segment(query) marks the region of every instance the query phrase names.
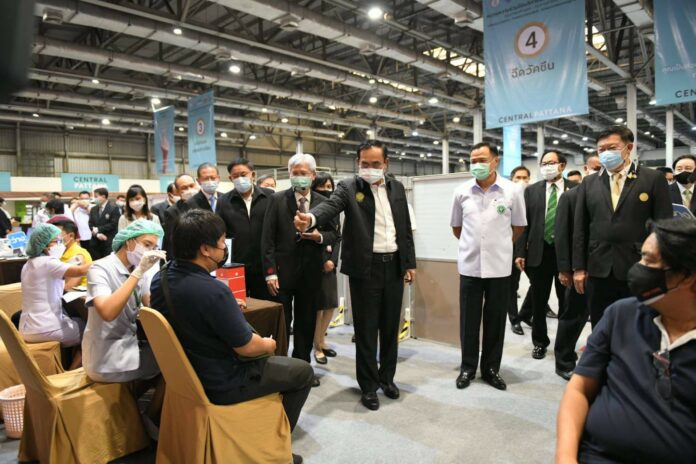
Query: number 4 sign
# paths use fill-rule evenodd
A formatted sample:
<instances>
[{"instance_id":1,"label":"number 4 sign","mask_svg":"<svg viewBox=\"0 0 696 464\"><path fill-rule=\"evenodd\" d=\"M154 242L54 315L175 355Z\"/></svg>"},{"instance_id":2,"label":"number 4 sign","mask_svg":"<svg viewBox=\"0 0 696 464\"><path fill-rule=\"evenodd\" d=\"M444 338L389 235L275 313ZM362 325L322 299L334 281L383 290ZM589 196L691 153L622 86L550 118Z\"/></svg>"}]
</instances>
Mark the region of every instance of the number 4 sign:
<instances>
[{"instance_id":1,"label":"number 4 sign","mask_svg":"<svg viewBox=\"0 0 696 464\"><path fill-rule=\"evenodd\" d=\"M536 57L544 51L548 43L549 37L547 26L541 22L531 22L526 24L518 30L515 40L515 53L521 58L529 58Z\"/></svg>"}]
</instances>

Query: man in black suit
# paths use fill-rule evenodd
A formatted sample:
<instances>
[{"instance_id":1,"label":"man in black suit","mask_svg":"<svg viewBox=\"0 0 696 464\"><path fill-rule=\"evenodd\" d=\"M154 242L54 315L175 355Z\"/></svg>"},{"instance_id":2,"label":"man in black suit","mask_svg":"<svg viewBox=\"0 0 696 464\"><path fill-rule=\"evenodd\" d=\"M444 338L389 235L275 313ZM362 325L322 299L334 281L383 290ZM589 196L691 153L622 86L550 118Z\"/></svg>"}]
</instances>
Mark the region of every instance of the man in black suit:
<instances>
[{"instance_id":1,"label":"man in black suit","mask_svg":"<svg viewBox=\"0 0 696 464\"><path fill-rule=\"evenodd\" d=\"M268 291L262 266L261 241L264 219L268 202L274 191L255 186L256 174L253 163L246 159L240 158L230 163L227 167L230 179L234 184L234 189L226 193L220 197L219 212L227 227L227 237L233 239L232 248L232 261L245 264L245 275L246 287L248 296L258 299L270 300L271 296Z\"/></svg>"},{"instance_id":2,"label":"man in black suit","mask_svg":"<svg viewBox=\"0 0 696 464\"><path fill-rule=\"evenodd\" d=\"M554 349L556 374L568 381L574 370L577 359L575 347L578 339L587 321L589 313L585 296L577 293L573 285L572 259L573 239L573 228L578 189L574 188L565 193L559 200L556 216L555 229L555 247L559 281L565 288L564 306L559 309L558 325ZM597 155L593 154L586 159L585 168L585 179L590 175L596 174L601 169L601 164Z\"/></svg>"},{"instance_id":3,"label":"man in black suit","mask_svg":"<svg viewBox=\"0 0 696 464\"><path fill-rule=\"evenodd\" d=\"M525 335L520 322L524 322L531 327L532 324L532 317L533 311L532 307L531 288L528 290L523 302L522 306L518 311L518 294L521 271L515 264L513 259L510 283L510 291L508 312L508 316L511 326L511 331L518 335ZM531 179L531 172L524 166L518 166L511 171L510 180L521 185L526 189ZM516 242L515 246L520 246Z\"/></svg>"},{"instance_id":4,"label":"man in black suit","mask_svg":"<svg viewBox=\"0 0 696 464\"><path fill-rule=\"evenodd\" d=\"M109 194L107 188L97 188L94 192L94 197L96 204L90 211L88 224L92 231L92 240L90 248L92 258L95 260L108 256L112 252L111 247L112 241L118 230L118 223L120 216L118 207L108 199Z\"/></svg>"},{"instance_id":5,"label":"man in black suit","mask_svg":"<svg viewBox=\"0 0 696 464\"><path fill-rule=\"evenodd\" d=\"M163 243L163 249L167 252L168 256L174 256L173 251L173 228L177 218L184 212L189 209L187 202L200 192L196 183L192 176L185 174L178 174L173 182L176 195L180 198L176 202L165 210L164 215L164 222L162 222L162 226L165 232Z\"/></svg>"},{"instance_id":6,"label":"man in black suit","mask_svg":"<svg viewBox=\"0 0 696 464\"><path fill-rule=\"evenodd\" d=\"M173 181L167 187L167 197L165 201L156 204L149 209L153 214L157 215L163 228L165 228L165 213L168 208L175 204L180 198L176 192L176 187Z\"/></svg>"},{"instance_id":7,"label":"man in black suit","mask_svg":"<svg viewBox=\"0 0 696 464\"><path fill-rule=\"evenodd\" d=\"M349 276L349 281L356 340L356 376L362 392L361 403L369 409L377 410L380 404L376 392L380 387L388 398L396 399L401 394L394 382L397 361L400 318L404 281L413 283L416 273L415 249L404 186L392 176L384 176L389 164L387 147L377 140L368 140L357 148L359 174L353 177L340 181L330 198L307 214L298 213L295 224L300 231L316 224L327 224L343 211L345 215L341 256L341 272ZM379 368L377 361L377 342L379 338Z\"/></svg>"},{"instance_id":8,"label":"man in black suit","mask_svg":"<svg viewBox=\"0 0 696 464\"><path fill-rule=\"evenodd\" d=\"M631 296L627 283L627 270L640 259L640 249L646 237L646 221L673 217L672 209L667 182L661 172L641 166L631 160L630 154L634 145L634 136L630 129L622 126L614 126L601 133L597 139L597 148L603 169L595 176L589 176L579 187L575 215L573 239L573 254L574 284L578 293L584 294L586 290L592 326L596 326L606 307L619 299Z\"/></svg>"},{"instance_id":9,"label":"man in black suit","mask_svg":"<svg viewBox=\"0 0 696 464\"><path fill-rule=\"evenodd\" d=\"M694 214L696 214L696 195L694 195L694 184L690 177L696 170L696 156L688 154L680 156L673 162L674 178L675 182L670 185L670 190L671 200L673 204L680 204L686 207Z\"/></svg>"},{"instance_id":10,"label":"man in black suit","mask_svg":"<svg viewBox=\"0 0 696 464\"><path fill-rule=\"evenodd\" d=\"M532 323L533 359L544 359L550 341L547 332L546 309L552 285L555 285L560 310L564 305L564 288L558 279L555 247L555 220L559 198L570 188L578 184L564 180L562 174L567 164L565 156L558 151L552 150L545 153L540 159L540 174L543 179L528 187L524 192L527 226L516 244L515 251L515 263L521 271L526 271L529 277L532 296L533 318Z\"/></svg>"},{"instance_id":11,"label":"man in black suit","mask_svg":"<svg viewBox=\"0 0 696 464\"><path fill-rule=\"evenodd\" d=\"M338 235L335 223L330 221L319 227L301 234L296 231L294 223L295 216L298 211L307 211L327 200L323 196L311 192L311 184L316 174L316 162L311 155L299 153L290 158L288 166L292 188L272 194L268 202L262 230L261 249L265 279L269 293L284 306L288 334L294 311L293 340L293 357L309 362L313 344L318 298L323 268L322 250L324 246L334 244ZM319 386L319 380L315 377L313 386Z\"/></svg>"}]
</instances>

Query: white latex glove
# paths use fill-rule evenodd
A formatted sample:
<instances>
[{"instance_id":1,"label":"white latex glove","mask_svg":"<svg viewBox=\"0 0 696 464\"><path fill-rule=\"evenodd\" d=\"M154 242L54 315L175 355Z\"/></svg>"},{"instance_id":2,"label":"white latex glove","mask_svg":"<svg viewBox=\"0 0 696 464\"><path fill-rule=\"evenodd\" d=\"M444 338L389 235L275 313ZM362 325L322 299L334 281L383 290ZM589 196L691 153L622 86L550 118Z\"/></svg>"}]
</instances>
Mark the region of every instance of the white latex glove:
<instances>
[{"instance_id":1,"label":"white latex glove","mask_svg":"<svg viewBox=\"0 0 696 464\"><path fill-rule=\"evenodd\" d=\"M161 260L166 259L166 251L162 250L152 250L144 253L144 254L138 266L132 271L131 275L139 279L151 268L157 263Z\"/></svg>"}]
</instances>

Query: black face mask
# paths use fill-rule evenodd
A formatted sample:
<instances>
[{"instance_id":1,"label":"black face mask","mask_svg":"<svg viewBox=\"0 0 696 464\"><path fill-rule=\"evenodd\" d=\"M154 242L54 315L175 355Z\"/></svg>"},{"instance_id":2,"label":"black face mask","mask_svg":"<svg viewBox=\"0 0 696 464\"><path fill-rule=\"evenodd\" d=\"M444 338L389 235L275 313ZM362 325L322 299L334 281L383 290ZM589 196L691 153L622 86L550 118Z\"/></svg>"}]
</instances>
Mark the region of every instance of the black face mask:
<instances>
[{"instance_id":1,"label":"black face mask","mask_svg":"<svg viewBox=\"0 0 696 464\"><path fill-rule=\"evenodd\" d=\"M327 198L331 196L332 192L332 190L323 190L325 191L316 190L316 193L320 194Z\"/></svg>"},{"instance_id":2,"label":"black face mask","mask_svg":"<svg viewBox=\"0 0 696 464\"><path fill-rule=\"evenodd\" d=\"M218 268L222 268L226 264L228 259L229 259L229 250L227 246L228 245L225 245L223 258L219 261L216 262L217 269ZM212 261L215 261L210 257L208 256L206 257ZM224 249L222 248L214 247L217 249Z\"/></svg>"},{"instance_id":3,"label":"black face mask","mask_svg":"<svg viewBox=\"0 0 696 464\"><path fill-rule=\"evenodd\" d=\"M687 185L693 182L693 179L691 179L693 176L691 172L683 171L678 174L673 176L675 177L674 178L679 184L683 185Z\"/></svg>"},{"instance_id":4,"label":"black face mask","mask_svg":"<svg viewBox=\"0 0 696 464\"><path fill-rule=\"evenodd\" d=\"M639 263L635 263L629 270L627 276L627 283L631 292L638 300L647 304L653 303L661 298L670 290L667 286L666 279L666 269L648 267Z\"/></svg>"}]
</instances>

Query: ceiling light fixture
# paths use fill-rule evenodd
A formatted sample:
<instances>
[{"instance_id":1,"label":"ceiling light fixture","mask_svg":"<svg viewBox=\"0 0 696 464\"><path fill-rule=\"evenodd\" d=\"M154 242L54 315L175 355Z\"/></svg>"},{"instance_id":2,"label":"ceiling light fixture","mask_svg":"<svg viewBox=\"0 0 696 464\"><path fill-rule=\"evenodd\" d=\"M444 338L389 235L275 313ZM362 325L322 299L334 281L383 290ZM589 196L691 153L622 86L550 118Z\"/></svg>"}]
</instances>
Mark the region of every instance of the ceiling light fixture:
<instances>
[{"instance_id":1,"label":"ceiling light fixture","mask_svg":"<svg viewBox=\"0 0 696 464\"><path fill-rule=\"evenodd\" d=\"M432 157L432 153L427 153L427 157Z\"/></svg>"},{"instance_id":2,"label":"ceiling light fixture","mask_svg":"<svg viewBox=\"0 0 696 464\"><path fill-rule=\"evenodd\" d=\"M159 98L155 97L154 97L150 99L151 103L151 104L157 106L161 104L161 100Z\"/></svg>"},{"instance_id":3,"label":"ceiling light fixture","mask_svg":"<svg viewBox=\"0 0 696 464\"><path fill-rule=\"evenodd\" d=\"M228 69L230 73L237 74L241 73L241 67L237 64L231 64Z\"/></svg>"},{"instance_id":4,"label":"ceiling light fixture","mask_svg":"<svg viewBox=\"0 0 696 464\"><path fill-rule=\"evenodd\" d=\"M435 145L439 145L439 141L438 140L434 140L433 143Z\"/></svg>"},{"instance_id":5,"label":"ceiling light fixture","mask_svg":"<svg viewBox=\"0 0 696 464\"><path fill-rule=\"evenodd\" d=\"M183 132L185 130L183 126L182 128L181 125L178 129L179 132Z\"/></svg>"},{"instance_id":6,"label":"ceiling light fixture","mask_svg":"<svg viewBox=\"0 0 696 464\"><path fill-rule=\"evenodd\" d=\"M411 135L415 137L419 136L418 135L418 132L415 128L413 131L412 129Z\"/></svg>"},{"instance_id":7,"label":"ceiling light fixture","mask_svg":"<svg viewBox=\"0 0 696 464\"><path fill-rule=\"evenodd\" d=\"M264 107L264 108L261 109L262 114L263 113L267 113L268 111L268 109Z\"/></svg>"},{"instance_id":8,"label":"ceiling light fixture","mask_svg":"<svg viewBox=\"0 0 696 464\"><path fill-rule=\"evenodd\" d=\"M101 120L102 125L110 125L110 120L106 118L105 118Z\"/></svg>"},{"instance_id":9,"label":"ceiling light fixture","mask_svg":"<svg viewBox=\"0 0 696 464\"><path fill-rule=\"evenodd\" d=\"M92 83L96 85L100 83L100 82L97 78L93 78L91 81Z\"/></svg>"},{"instance_id":10,"label":"ceiling light fixture","mask_svg":"<svg viewBox=\"0 0 696 464\"><path fill-rule=\"evenodd\" d=\"M651 132L650 131L646 131L645 130L644 135L649 136L651 135Z\"/></svg>"},{"instance_id":11,"label":"ceiling light fixture","mask_svg":"<svg viewBox=\"0 0 696 464\"><path fill-rule=\"evenodd\" d=\"M371 85L376 83L376 80L374 78L370 78L372 79L369 79L368 83L371 84Z\"/></svg>"},{"instance_id":12,"label":"ceiling light fixture","mask_svg":"<svg viewBox=\"0 0 696 464\"><path fill-rule=\"evenodd\" d=\"M255 134L251 134L249 137L249 140L256 140L256 138L257 138Z\"/></svg>"},{"instance_id":13,"label":"ceiling light fixture","mask_svg":"<svg viewBox=\"0 0 696 464\"><path fill-rule=\"evenodd\" d=\"M624 119L620 117L617 117L615 120L616 123L620 123L624 122Z\"/></svg>"},{"instance_id":14,"label":"ceiling light fixture","mask_svg":"<svg viewBox=\"0 0 696 464\"><path fill-rule=\"evenodd\" d=\"M561 135L561 138L564 139L568 138L568 135L564 133L564 134Z\"/></svg>"},{"instance_id":15,"label":"ceiling light fixture","mask_svg":"<svg viewBox=\"0 0 696 464\"><path fill-rule=\"evenodd\" d=\"M460 123L461 119L459 116L455 116L454 118L453 116L452 122L456 124L459 123Z\"/></svg>"},{"instance_id":16,"label":"ceiling light fixture","mask_svg":"<svg viewBox=\"0 0 696 464\"><path fill-rule=\"evenodd\" d=\"M652 98L649 102L650 105L656 105L656 99L654 98Z\"/></svg>"},{"instance_id":17,"label":"ceiling light fixture","mask_svg":"<svg viewBox=\"0 0 696 464\"><path fill-rule=\"evenodd\" d=\"M587 135L586 137L585 135L583 138L582 136L582 141L587 141L588 139Z\"/></svg>"},{"instance_id":18,"label":"ceiling light fixture","mask_svg":"<svg viewBox=\"0 0 696 464\"><path fill-rule=\"evenodd\" d=\"M288 121L288 118L284 117L282 118L281 119L281 123L288 123L289 119Z\"/></svg>"},{"instance_id":19,"label":"ceiling light fixture","mask_svg":"<svg viewBox=\"0 0 696 464\"><path fill-rule=\"evenodd\" d=\"M384 17L384 13L383 11L380 7L376 6L372 6L368 11L367 14L370 19L374 21L378 20Z\"/></svg>"},{"instance_id":20,"label":"ceiling light fixture","mask_svg":"<svg viewBox=\"0 0 696 464\"><path fill-rule=\"evenodd\" d=\"M432 96L428 101L428 103L432 105L436 105L439 101L436 97Z\"/></svg>"},{"instance_id":21,"label":"ceiling light fixture","mask_svg":"<svg viewBox=\"0 0 696 464\"><path fill-rule=\"evenodd\" d=\"M553 142L551 142L555 145L558 145L559 143L559 141L557 140L553 140Z\"/></svg>"},{"instance_id":22,"label":"ceiling light fixture","mask_svg":"<svg viewBox=\"0 0 696 464\"><path fill-rule=\"evenodd\" d=\"M339 138L343 138L345 135L345 133L344 132L340 132L338 135Z\"/></svg>"},{"instance_id":23,"label":"ceiling light fixture","mask_svg":"<svg viewBox=\"0 0 696 464\"><path fill-rule=\"evenodd\" d=\"M221 132L220 135L223 138L227 138L228 136L226 132Z\"/></svg>"},{"instance_id":24,"label":"ceiling light fixture","mask_svg":"<svg viewBox=\"0 0 696 464\"><path fill-rule=\"evenodd\" d=\"M35 118L38 118L40 115L38 113L34 113L31 115Z\"/></svg>"},{"instance_id":25,"label":"ceiling light fixture","mask_svg":"<svg viewBox=\"0 0 696 464\"><path fill-rule=\"evenodd\" d=\"M178 27L174 27L176 28L173 28L173 33L176 35L182 35L183 33L182 29Z\"/></svg>"},{"instance_id":26,"label":"ceiling light fixture","mask_svg":"<svg viewBox=\"0 0 696 464\"><path fill-rule=\"evenodd\" d=\"M369 102L372 104L373 104L377 103L378 99L376 96L372 96L369 98Z\"/></svg>"}]
</instances>

